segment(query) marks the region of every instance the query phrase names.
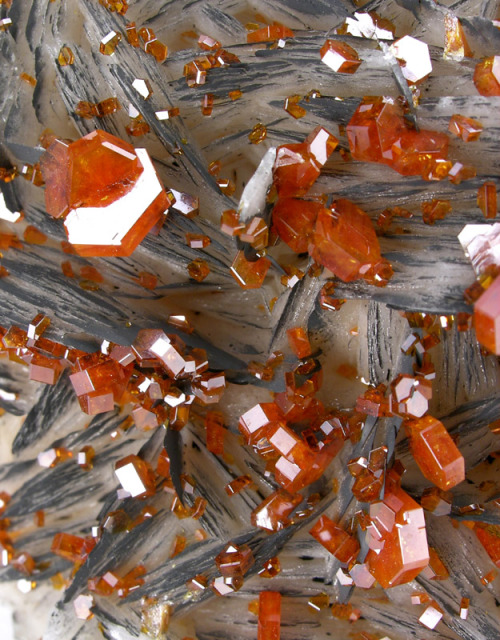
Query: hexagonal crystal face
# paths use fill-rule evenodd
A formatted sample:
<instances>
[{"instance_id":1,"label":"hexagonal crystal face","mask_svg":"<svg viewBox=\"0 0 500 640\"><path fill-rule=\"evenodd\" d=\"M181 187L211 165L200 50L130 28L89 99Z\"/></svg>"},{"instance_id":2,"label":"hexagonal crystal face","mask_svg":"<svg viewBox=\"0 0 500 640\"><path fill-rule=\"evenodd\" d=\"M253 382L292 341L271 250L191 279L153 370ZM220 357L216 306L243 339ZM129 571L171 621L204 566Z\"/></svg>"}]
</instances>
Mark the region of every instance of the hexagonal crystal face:
<instances>
[{"instance_id":1,"label":"hexagonal crystal face","mask_svg":"<svg viewBox=\"0 0 500 640\"><path fill-rule=\"evenodd\" d=\"M393 53L400 63L402 72L407 81L411 83L415 83L421 81L432 72L432 65L427 44L416 39L410 36L405 36L396 42L390 47Z\"/></svg>"},{"instance_id":2,"label":"hexagonal crystal face","mask_svg":"<svg viewBox=\"0 0 500 640\"><path fill-rule=\"evenodd\" d=\"M158 179L154 168L146 150L137 148L136 154L144 169L132 188L120 198L104 207L79 207L70 211L64 222L69 242L74 245L78 253L85 256L114 255L130 255L163 213L166 202L163 188Z\"/></svg>"},{"instance_id":3,"label":"hexagonal crystal face","mask_svg":"<svg viewBox=\"0 0 500 640\"><path fill-rule=\"evenodd\" d=\"M158 221L169 205L164 189L158 179L148 154L144 149L135 150L132 145L101 130L97 130L74 142L55 140L41 158L40 165L46 185L45 197L47 212L55 218L65 218L65 226L69 241L73 244L77 253L84 256L129 256Z\"/></svg>"}]
</instances>

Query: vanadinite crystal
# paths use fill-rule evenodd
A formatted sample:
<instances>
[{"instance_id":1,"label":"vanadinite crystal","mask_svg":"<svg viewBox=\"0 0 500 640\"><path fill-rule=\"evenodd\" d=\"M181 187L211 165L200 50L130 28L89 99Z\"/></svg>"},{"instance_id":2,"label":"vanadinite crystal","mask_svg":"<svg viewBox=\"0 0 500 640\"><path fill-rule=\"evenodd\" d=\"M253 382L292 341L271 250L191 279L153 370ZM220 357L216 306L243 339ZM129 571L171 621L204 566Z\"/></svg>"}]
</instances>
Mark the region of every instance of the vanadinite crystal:
<instances>
[{"instance_id":1,"label":"vanadinite crystal","mask_svg":"<svg viewBox=\"0 0 500 640\"><path fill-rule=\"evenodd\" d=\"M448 173L443 171L443 175L435 174L435 166L447 159L449 141L446 134L434 131L422 129L418 131L409 128L404 120L402 107L393 99L386 97L376 97L374 98L365 98L355 112L347 126L346 130L352 157L357 160L387 164L403 175L420 175L425 179L443 179Z\"/></svg>"},{"instance_id":2,"label":"vanadinite crystal","mask_svg":"<svg viewBox=\"0 0 500 640\"><path fill-rule=\"evenodd\" d=\"M55 140L41 159L42 174L46 183L46 211L55 218L63 218L68 239L78 254L86 256L129 256L147 234L158 222L169 206L166 195L146 150L134 148L129 144L101 130L97 130L70 144L61 140Z\"/></svg>"},{"instance_id":3,"label":"vanadinite crystal","mask_svg":"<svg viewBox=\"0 0 500 640\"><path fill-rule=\"evenodd\" d=\"M153 495L155 492L155 481L154 474L149 464L135 455L130 455L118 461L115 465L115 473L124 490L133 497L144 497Z\"/></svg>"},{"instance_id":4,"label":"vanadinite crystal","mask_svg":"<svg viewBox=\"0 0 500 640\"><path fill-rule=\"evenodd\" d=\"M258 614L258 627L257 640L280 640L281 610L281 593L272 591L263 591L259 593Z\"/></svg>"},{"instance_id":5,"label":"vanadinite crystal","mask_svg":"<svg viewBox=\"0 0 500 640\"><path fill-rule=\"evenodd\" d=\"M247 260L243 251L239 251L236 256L230 268L230 272L239 285L244 289L253 289L261 287L271 263L269 259L265 257L261 257L254 261Z\"/></svg>"},{"instance_id":6,"label":"vanadinite crystal","mask_svg":"<svg viewBox=\"0 0 500 640\"><path fill-rule=\"evenodd\" d=\"M465 142L469 142L478 140L483 128L480 122L471 118L458 114L454 114L451 118L448 126L448 130L455 135L460 138Z\"/></svg>"},{"instance_id":7,"label":"vanadinite crystal","mask_svg":"<svg viewBox=\"0 0 500 640\"><path fill-rule=\"evenodd\" d=\"M316 127L302 143L284 145L277 148L276 157L273 169L273 178L274 184L280 197L305 195L318 177L322 168L338 144L338 140L323 127Z\"/></svg>"},{"instance_id":8,"label":"vanadinite crystal","mask_svg":"<svg viewBox=\"0 0 500 640\"><path fill-rule=\"evenodd\" d=\"M226 577L232 577L243 576L250 568L254 562L253 554L248 545L242 545L240 546L230 543L215 557L215 562L221 574Z\"/></svg>"},{"instance_id":9,"label":"vanadinite crystal","mask_svg":"<svg viewBox=\"0 0 500 640\"><path fill-rule=\"evenodd\" d=\"M415 459L425 477L430 480L442 490L447 490L457 485L465 479L465 466L464 459L442 423L438 420L430 416L426 416L419 419L407 420L405 426L410 439L410 445Z\"/></svg>"},{"instance_id":10,"label":"vanadinite crystal","mask_svg":"<svg viewBox=\"0 0 500 640\"><path fill-rule=\"evenodd\" d=\"M474 83L479 93L484 96L500 96L500 55L490 57L486 58L477 64L474 73Z\"/></svg>"},{"instance_id":11,"label":"vanadinite crystal","mask_svg":"<svg viewBox=\"0 0 500 640\"><path fill-rule=\"evenodd\" d=\"M474 305L474 324L477 340L490 351L496 355L500 355L500 277L497 277L486 291L480 297Z\"/></svg>"},{"instance_id":12,"label":"vanadinite crystal","mask_svg":"<svg viewBox=\"0 0 500 640\"><path fill-rule=\"evenodd\" d=\"M392 276L392 270L388 262L381 257L379 243L370 219L365 212L348 200L342 199L332 202L331 209L321 209L318 215L312 240L309 251L314 260L328 268L338 277L347 283L362 277L376 284L381 284Z\"/></svg>"},{"instance_id":13,"label":"vanadinite crystal","mask_svg":"<svg viewBox=\"0 0 500 640\"><path fill-rule=\"evenodd\" d=\"M477 204L487 219L495 218L497 213L497 195L496 184L493 182L486 182L478 188Z\"/></svg>"},{"instance_id":14,"label":"vanadinite crystal","mask_svg":"<svg viewBox=\"0 0 500 640\"><path fill-rule=\"evenodd\" d=\"M314 227L318 214L322 207L320 203L314 201L302 200L294 198L280 198L274 207L272 213L273 229L279 236L291 249L297 253L302 253L307 252L311 237L314 231Z\"/></svg>"},{"instance_id":15,"label":"vanadinite crystal","mask_svg":"<svg viewBox=\"0 0 500 640\"><path fill-rule=\"evenodd\" d=\"M411 581L426 567L429 561L429 552L427 542L423 509L405 492L400 488L398 476L392 470L388 473L383 502L373 503L370 507L370 517L373 525L368 542L370 548L366 560L370 571L383 588L388 588Z\"/></svg>"},{"instance_id":16,"label":"vanadinite crystal","mask_svg":"<svg viewBox=\"0 0 500 640\"><path fill-rule=\"evenodd\" d=\"M320 51L321 61L334 71L342 73L355 73L361 63L357 53L349 44L339 41L327 40Z\"/></svg>"},{"instance_id":17,"label":"vanadinite crystal","mask_svg":"<svg viewBox=\"0 0 500 640\"><path fill-rule=\"evenodd\" d=\"M391 46L391 50L400 64L403 75L409 83L416 83L421 81L427 77L432 71L432 65L430 57L428 45L424 42L407 35L395 42Z\"/></svg>"},{"instance_id":18,"label":"vanadinite crystal","mask_svg":"<svg viewBox=\"0 0 500 640\"><path fill-rule=\"evenodd\" d=\"M341 562L348 566L356 557L360 548L358 541L347 533L342 528L327 517L323 515L310 531L310 534Z\"/></svg>"}]
</instances>

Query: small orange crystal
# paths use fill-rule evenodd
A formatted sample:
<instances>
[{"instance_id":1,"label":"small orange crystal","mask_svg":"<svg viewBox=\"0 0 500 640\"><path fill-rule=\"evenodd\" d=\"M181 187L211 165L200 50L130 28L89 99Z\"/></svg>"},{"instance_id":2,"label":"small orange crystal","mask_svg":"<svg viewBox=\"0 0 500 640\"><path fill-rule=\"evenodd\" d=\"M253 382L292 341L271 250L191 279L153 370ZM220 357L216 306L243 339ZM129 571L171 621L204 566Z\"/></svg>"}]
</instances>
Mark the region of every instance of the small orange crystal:
<instances>
[{"instance_id":1,"label":"small orange crystal","mask_svg":"<svg viewBox=\"0 0 500 640\"><path fill-rule=\"evenodd\" d=\"M307 137L303 143L290 144L277 147L276 158L273 169L273 181L280 197L304 195L319 177L320 171L338 144L338 140L323 127L317 127Z\"/></svg>"},{"instance_id":2,"label":"small orange crystal","mask_svg":"<svg viewBox=\"0 0 500 640\"><path fill-rule=\"evenodd\" d=\"M497 196L496 183L488 181L479 187L477 197L477 204L483 213L484 217L488 219L492 219L496 217L497 211Z\"/></svg>"},{"instance_id":3,"label":"small orange crystal","mask_svg":"<svg viewBox=\"0 0 500 640\"><path fill-rule=\"evenodd\" d=\"M336 72L352 74L356 72L362 61L361 61L357 52L351 46L344 42L327 39L320 51L321 60L330 68Z\"/></svg>"},{"instance_id":4,"label":"small orange crystal","mask_svg":"<svg viewBox=\"0 0 500 640\"><path fill-rule=\"evenodd\" d=\"M74 563L82 561L86 555L85 546L85 539L81 537L66 533L59 533L54 536L51 547L51 552Z\"/></svg>"},{"instance_id":5,"label":"small orange crystal","mask_svg":"<svg viewBox=\"0 0 500 640\"><path fill-rule=\"evenodd\" d=\"M291 30L279 23L274 23L274 24L257 29L247 34L247 43L257 43L289 38L293 38L295 34Z\"/></svg>"},{"instance_id":6,"label":"small orange crystal","mask_svg":"<svg viewBox=\"0 0 500 640\"><path fill-rule=\"evenodd\" d=\"M210 272L210 268L205 260L198 258L188 264L188 272L190 277L198 282L201 282L206 279Z\"/></svg>"},{"instance_id":7,"label":"small orange crystal","mask_svg":"<svg viewBox=\"0 0 500 640\"><path fill-rule=\"evenodd\" d=\"M297 357L300 359L306 358L312 354L312 350L309 341L307 333L305 329L301 327L296 327L287 330L287 336L290 347Z\"/></svg>"},{"instance_id":8,"label":"small orange crystal","mask_svg":"<svg viewBox=\"0 0 500 640\"><path fill-rule=\"evenodd\" d=\"M482 133L483 127L480 122L471 118L458 114L453 114L448 125L448 130L455 135L460 138L465 142L469 142L477 140Z\"/></svg>"},{"instance_id":9,"label":"small orange crystal","mask_svg":"<svg viewBox=\"0 0 500 640\"><path fill-rule=\"evenodd\" d=\"M477 522L474 528L477 537L490 557L493 563L500 569L500 526L498 525Z\"/></svg>"},{"instance_id":10,"label":"small orange crystal","mask_svg":"<svg viewBox=\"0 0 500 640\"><path fill-rule=\"evenodd\" d=\"M230 268L230 273L243 289L253 289L261 287L271 264L270 260L266 257L262 257L252 262L246 259L243 251L239 251L236 256Z\"/></svg>"},{"instance_id":11,"label":"small orange crystal","mask_svg":"<svg viewBox=\"0 0 500 640\"><path fill-rule=\"evenodd\" d=\"M224 444L225 430L223 422L223 417L220 412L212 411L208 411L205 417L206 438L207 448L211 453L218 455L224 455Z\"/></svg>"},{"instance_id":12,"label":"small orange crystal","mask_svg":"<svg viewBox=\"0 0 500 640\"><path fill-rule=\"evenodd\" d=\"M303 497L299 494L292 495L283 489L279 489L271 494L255 509L251 512L251 522L253 526L261 528L270 532L274 532L279 531L288 526L290 523L289 517L294 509L299 505Z\"/></svg>"},{"instance_id":13,"label":"small orange crystal","mask_svg":"<svg viewBox=\"0 0 500 640\"><path fill-rule=\"evenodd\" d=\"M115 474L124 490L133 497L144 497L154 495L156 488L154 474L149 464L145 461L135 455L130 455L118 461L115 465Z\"/></svg>"},{"instance_id":14,"label":"small orange crystal","mask_svg":"<svg viewBox=\"0 0 500 640\"><path fill-rule=\"evenodd\" d=\"M267 136L267 130L266 126L261 123L257 123L252 129L248 136L249 141L253 144L259 144L264 141Z\"/></svg>"},{"instance_id":15,"label":"small orange crystal","mask_svg":"<svg viewBox=\"0 0 500 640\"><path fill-rule=\"evenodd\" d=\"M484 59L476 65L473 78L475 86L480 94L484 96L500 96L500 55L489 57Z\"/></svg>"},{"instance_id":16,"label":"small orange crystal","mask_svg":"<svg viewBox=\"0 0 500 640\"><path fill-rule=\"evenodd\" d=\"M365 212L348 200L342 199L332 202L331 209L321 209L318 215L312 240L309 251L314 260L329 269L338 277L347 283L362 277L376 284L383 284L392 274L392 270L386 260L381 257L379 243L370 219Z\"/></svg>"},{"instance_id":17,"label":"small orange crystal","mask_svg":"<svg viewBox=\"0 0 500 640\"><path fill-rule=\"evenodd\" d=\"M72 65L75 59L72 51L69 46L64 46L60 49L57 60L60 66Z\"/></svg>"},{"instance_id":18,"label":"small orange crystal","mask_svg":"<svg viewBox=\"0 0 500 640\"><path fill-rule=\"evenodd\" d=\"M117 46L121 40L121 34L114 31L110 31L100 42L99 50L101 54L110 56L114 55Z\"/></svg>"},{"instance_id":19,"label":"small orange crystal","mask_svg":"<svg viewBox=\"0 0 500 640\"><path fill-rule=\"evenodd\" d=\"M229 542L224 548L215 558L215 562L221 574L226 577L238 577L246 574L254 562L253 554L249 546L244 544L239 546Z\"/></svg>"},{"instance_id":20,"label":"small orange crystal","mask_svg":"<svg viewBox=\"0 0 500 640\"><path fill-rule=\"evenodd\" d=\"M229 497L231 497L239 493L244 489L252 485L252 479L247 475L242 475L244 476L239 476L227 484L224 488Z\"/></svg>"},{"instance_id":21,"label":"small orange crystal","mask_svg":"<svg viewBox=\"0 0 500 640\"><path fill-rule=\"evenodd\" d=\"M347 533L338 525L326 516L324 514L310 530L309 533L342 563L349 565L356 557L360 548L358 541Z\"/></svg>"},{"instance_id":22,"label":"small orange crystal","mask_svg":"<svg viewBox=\"0 0 500 640\"><path fill-rule=\"evenodd\" d=\"M299 95L288 96L285 100L284 109L297 120L305 116L307 112L303 107L298 104L303 98Z\"/></svg>"},{"instance_id":23,"label":"small orange crystal","mask_svg":"<svg viewBox=\"0 0 500 640\"><path fill-rule=\"evenodd\" d=\"M446 13L444 18L445 32L445 45L443 55L444 59L450 59L459 61L466 57L472 57L473 55L469 46L460 21L456 16L450 13Z\"/></svg>"}]
</instances>

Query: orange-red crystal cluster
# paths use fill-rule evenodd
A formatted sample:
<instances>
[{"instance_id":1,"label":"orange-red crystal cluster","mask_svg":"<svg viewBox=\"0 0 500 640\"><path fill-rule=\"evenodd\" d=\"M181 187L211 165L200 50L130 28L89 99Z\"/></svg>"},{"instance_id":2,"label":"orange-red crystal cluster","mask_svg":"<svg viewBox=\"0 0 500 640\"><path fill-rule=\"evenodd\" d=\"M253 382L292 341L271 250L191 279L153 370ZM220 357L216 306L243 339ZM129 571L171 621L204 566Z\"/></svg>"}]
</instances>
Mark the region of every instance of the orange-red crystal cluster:
<instances>
[{"instance_id":1,"label":"orange-red crystal cluster","mask_svg":"<svg viewBox=\"0 0 500 640\"><path fill-rule=\"evenodd\" d=\"M449 142L448 136L444 133L422 129L418 131L409 127L405 121L403 108L399 102L392 98L376 97L363 99L346 127L350 150L353 158L357 160L386 164L403 175L419 175L426 180L440 180L446 178L453 164L447 159Z\"/></svg>"},{"instance_id":2,"label":"orange-red crystal cluster","mask_svg":"<svg viewBox=\"0 0 500 640\"><path fill-rule=\"evenodd\" d=\"M223 68L240 62L239 58L234 54L221 47L221 43L208 36L202 35L198 41L198 46L207 53L185 64L183 72L187 85L193 88L205 84L207 77L208 71L215 68Z\"/></svg>"},{"instance_id":3,"label":"orange-red crystal cluster","mask_svg":"<svg viewBox=\"0 0 500 640\"><path fill-rule=\"evenodd\" d=\"M308 252L317 263L327 268L343 281L347 282L362 278L375 285L384 286L392 275L392 267L381 255L379 243L370 218L362 209L347 199L335 200L328 209L316 200L303 199L318 178L322 168L336 147L338 142L335 137L322 127L318 127L301 143L284 145L278 148L273 171L273 184L278 197L272 213L273 231L296 253Z\"/></svg>"},{"instance_id":4,"label":"orange-red crystal cluster","mask_svg":"<svg viewBox=\"0 0 500 640\"><path fill-rule=\"evenodd\" d=\"M302 496L298 492L318 480L343 446L346 439L351 438L355 439L359 433L364 416L356 412L327 410L315 396L320 387L322 377L319 362L310 356L310 347L304 350L304 336L299 331L300 341L293 344L300 347L303 360L285 375L286 390L275 394L274 401L259 403L244 413L239 419L239 429L247 445L266 461L267 468L273 475L280 488L271 494L252 512L251 519L254 525L270 532L280 531L291 523L291 514L302 501Z\"/></svg>"},{"instance_id":5,"label":"orange-red crystal cluster","mask_svg":"<svg viewBox=\"0 0 500 640\"><path fill-rule=\"evenodd\" d=\"M29 366L30 379L54 385L64 370L69 370L71 382L83 411L91 416L111 410L117 405L124 406L131 402L131 414L137 428L146 431L168 422L172 428L180 429L188 422L190 405L194 402L204 407L219 402L226 386L224 373L210 371L205 351L198 348L188 350L180 337L175 334L168 334L160 329L145 329L140 331L132 346L128 347L106 342L100 352L88 353L66 347L41 335L49 326L49 319L40 313L32 322L27 332L13 325L9 330L1 328L2 352L10 359ZM186 383L191 388L187 393Z\"/></svg>"}]
</instances>

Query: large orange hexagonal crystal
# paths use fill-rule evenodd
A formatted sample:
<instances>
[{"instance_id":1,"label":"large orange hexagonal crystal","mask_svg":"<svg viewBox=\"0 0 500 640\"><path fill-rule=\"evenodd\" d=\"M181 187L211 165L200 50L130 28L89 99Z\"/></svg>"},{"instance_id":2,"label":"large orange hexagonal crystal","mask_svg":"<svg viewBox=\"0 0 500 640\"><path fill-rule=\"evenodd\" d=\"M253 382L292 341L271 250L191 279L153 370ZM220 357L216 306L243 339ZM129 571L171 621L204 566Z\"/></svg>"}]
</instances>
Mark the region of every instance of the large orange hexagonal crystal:
<instances>
[{"instance_id":1,"label":"large orange hexagonal crystal","mask_svg":"<svg viewBox=\"0 0 500 640\"><path fill-rule=\"evenodd\" d=\"M410 439L410 444L413 455L424 476L445 491L457 485L465 479L465 465L463 457L442 423L431 416L426 416L419 419L406 420L405 426Z\"/></svg>"},{"instance_id":2,"label":"large orange hexagonal crystal","mask_svg":"<svg viewBox=\"0 0 500 640\"><path fill-rule=\"evenodd\" d=\"M348 199L340 199L333 202L330 209L321 209L318 215L311 245L309 251L314 260L329 269L338 277L344 281L349 282L362 277L377 284L382 272L386 272L384 278L392 276L392 271L386 260L381 257L380 247L370 219L366 213Z\"/></svg>"},{"instance_id":3,"label":"large orange hexagonal crystal","mask_svg":"<svg viewBox=\"0 0 500 640\"><path fill-rule=\"evenodd\" d=\"M170 206L146 149L133 149L130 144L101 130L97 130L78 140L70 143L56 139L41 158L41 168L46 184L46 211L55 218L63 218L68 239L78 254L85 256L129 256Z\"/></svg>"},{"instance_id":4,"label":"large orange hexagonal crystal","mask_svg":"<svg viewBox=\"0 0 500 640\"><path fill-rule=\"evenodd\" d=\"M370 548L366 560L370 571L384 589L409 582L415 578L427 565L429 561L429 551L427 542L423 509L399 486L399 479L392 470L388 474L383 501L375 503L370 506L370 516L373 527L371 534Z\"/></svg>"}]
</instances>

